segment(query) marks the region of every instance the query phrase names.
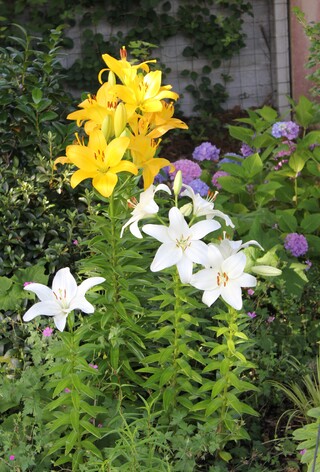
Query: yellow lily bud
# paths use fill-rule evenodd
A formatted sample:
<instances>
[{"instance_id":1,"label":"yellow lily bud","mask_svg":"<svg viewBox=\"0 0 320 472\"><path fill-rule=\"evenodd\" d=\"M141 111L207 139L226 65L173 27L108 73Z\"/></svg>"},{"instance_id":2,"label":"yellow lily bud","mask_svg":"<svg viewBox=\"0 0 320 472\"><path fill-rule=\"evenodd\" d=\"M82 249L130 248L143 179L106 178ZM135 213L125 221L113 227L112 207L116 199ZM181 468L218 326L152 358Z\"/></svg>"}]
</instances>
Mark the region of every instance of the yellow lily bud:
<instances>
[{"instance_id":1,"label":"yellow lily bud","mask_svg":"<svg viewBox=\"0 0 320 472\"><path fill-rule=\"evenodd\" d=\"M188 203L184 205L180 208L180 212L184 215L183 216L187 217L188 216L192 213L193 206L191 202L189 203Z\"/></svg>"},{"instance_id":2,"label":"yellow lily bud","mask_svg":"<svg viewBox=\"0 0 320 472\"><path fill-rule=\"evenodd\" d=\"M115 137L119 137L124 130L127 124L127 115L125 105L121 101L117 106L114 115L114 127Z\"/></svg>"},{"instance_id":3,"label":"yellow lily bud","mask_svg":"<svg viewBox=\"0 0 320 472\"><path fill-rule=\"evenodd\" d=\"M110 70L108 74L108 83L112 86L116 85L116 77L113 71Z\"/></svg>"},{"instance_id":4,"label":"yellow lily bud","mask_svg":"<svg viewBox=\"0 0 320 472\"><path fill-rule=\"evenodd\" d=\"M174 180L173 186L173 190L175 195L178 196L182 187L182 174L181 170L178 170Z\"/></svg>"},{"instance_id":5,"label":"yellow lily bud","mask_svg":"<svg viewBox=\"0 0 320 472\"><path fill-rule=\"evenodd\" d=\"M282 274L282 271L279 269L278 268L266 265L257 265L259 266L255 266L251 267L251 271L256 274L258 275L265 276L278 276Z\"/></svg>"},{"instance_id":6,"label":"yellow lily bud","mask_svg":"<svg viewBox=\"0 0 320 472\"><path fill-rule=\"evenodd\" d=\"M113 120L111 116L107 114L103 121L101 127L102 132L107 142L108 142L110 138L114 135Z\"/></svg>"}]
</instances>

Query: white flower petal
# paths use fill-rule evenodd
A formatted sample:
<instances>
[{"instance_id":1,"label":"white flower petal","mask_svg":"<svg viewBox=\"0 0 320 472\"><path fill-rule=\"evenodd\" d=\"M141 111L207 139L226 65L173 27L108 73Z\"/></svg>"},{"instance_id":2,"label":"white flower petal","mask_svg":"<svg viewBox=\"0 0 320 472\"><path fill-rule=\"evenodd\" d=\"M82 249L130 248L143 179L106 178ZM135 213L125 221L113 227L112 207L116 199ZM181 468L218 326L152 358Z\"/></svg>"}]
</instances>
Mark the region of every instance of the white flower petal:
<instances>
[{"instance_id":1,"label":"white flower petal","mask_svg":"<svg viewBox=\"0 0 320 472\"><path fill-rule=\"evenodd\" d=\"M130 224L130 230L131 234L137 238L142 239L143 237L140 230L138 226L138 220L134 221Z\"/></svg>"},{"instance_id":2,"label":"white flower petal","mask_svg":"<svg viewBox=\"0 0 320 472\"><path fill-rule=\"evenodd\" d=\"M232 222L232 221L229 216L222 212L223 211L217 210L213 210L207 215L213 218L217 216L225 220L226 225L231 227L234 228L235 226Z\"/></svg>"},{"instance_id":3,"label":"white flower petal","mask_svg":"<svg viewBox=\"0 0 320 472\"><path fill-rule=\"evenodd\" d=\"M215 290L205 291L203 294L202 299L203 303L204 303L209 307L217 300L221 293L221 291L219 287L218 286Z\"/></svg>"},{"instance_id":4,"label":"white flower petal","mask_svg":"<svg viewBox=\"0 0 320 472\"><path fill-rule=\"evenodd\" d=\"M153 261L150 267L151 272L156 272L172 266L176 264L181 258L183 254L182 249L178 247L172 242L167 244L162 244L159 248L156 253Z\"/></svg>"},{"instance_id":5,"label":"white flower petal","mask_svg":"<svg viewBox=\"0 0 320 472\"><path fill-rule=\"evenodd\" d=\"M181 212L177 207L174 207L170 209L169 213L169 217L170 225L168 229L168 232L172 239L179 239L182 235L186 236L190 234L190 229Z\"/></svg>"},{"instance_id":6,"label":"white flower petal","mask_svg":"<svg viewBox=\"0 0 320 472\"><path fill-rule=\"evenodd\" d=\"M190 245L185 249L185 254L191 261L196 263L201 264L204 266L207 264L208 260L208 246L202 241L192 241Z\"/></svg>"},{"instance_id":7,"label":"white flower petal","mask_svg":"<svg viewBox=\"0 0 320 472\"><path fill-rule=\"evenodd\" d=\"M196 223L190 228L192 236L192 239L196 239L197 240L201 239L208 234L220 228L222 226L217 221L211 220L203 220Z\"/></svg>"},{"instance_id":8,"label":"white flower petal","mask_svg":"<svg viewBox=\"0 0 320 472\"><path fill-rule=\"evenodd\" d=\"M54 317L54 321L55 325L60 332L64 331L66 324L67 316L66 314L62 314Z\"/></svg>"},{"instance_id":9,"label":"white flower petal","mask_svg":"<svg viewBox=\"0 0 320 472\"><path fill-rule=\"evenodd\" d=\"M43 315L46 316L55 316L63 312L58 302L54 301L42 301L33 305L23 316L23 320L27 322L33 319L37 316Z\"/></svg>"},{"instance_id":10,"label":"white flower petal","mask_svg":"<svg viewBox=\"0 0 320 472\"><path fill-rule=\"evenodd\" d=\"M73 299L84 296L87 291L91 288L95 286L103 283L106 279L102 277L89 277L89 278L85 280L81 283L77 289L75 297Z\"/></svg>"},{"instance_id":11,"label":"white flower petal","mask_svg":"<svg viewBox=\"0 0 320 472\"><path fill-rule=\"evenodd\" d=\"M190 284L198 289L203 290L213 290L217 288L217 271L210 269L204 269L194 274L190 282Z\"/></svg>"},{"instance_id":12,"label":"white flower petal","mask_svg":"<svg viewBox=\"0 0 320 472\"><path fill-rule=\"evenodd\" d=\"M93 313L95 309L93 305L87 301L84 297L80 296L76 296L71 302L69 308L70 311L72 311L76 309L80 310L83 312L88 314Z\"/></svg>"},{"instance_id":13,"label":"white flower petal","mask_svg":"<svg viewBox=\"0 0 320 472\"><path fill-rule=\"evenodd\" d=\"M257 279L253 276L249 274L245 273L244 273L237 279L237 283L242 287L255 287L257 282Z\"/></svg>"},{"instance_id":14,"label":"white flower petal","mask_svg":"<svg viewBox=\"0 0 320 472\"><path fill-rule=\"evenodd\" d=\"M254 245L258 246L261 250L264 250L262 246L256 241L255 240L251 240L245 243L241 244L241 248L245 248L249 246L250 245Z\"/></svg>"},{"instance_id":15,"label":"white flower petal","mask_svg":"<svg viewBox=\"0 0 320 472\"><path fill-rule=\"evenodd\" d=\"M122 238L124 231L126 228L135 222L139 221L138 220L138 218L134 216L132 216L122 227L120 234L120 238ZM142 236L141 237L142 239Z\"/></svg>"},{"instance_id":16,"label":"white flower petal","mask_svg":"<svg viewBox=\"0 0 320 472\"><path fill-rule=\"evenodd\" d=\"M39 283L30 283L24 287L24 290L29 291L30 291L36 294L41 301L51 300L55 301L55 297L51 289L44 285Z\"/></svg>"},{"instance_id":17,"label":"white flower petal","mask_svg":"<svg viewBox=\"0 0 320 472\"><path fill-rule=\"evenodd\" d=\"M225 272L228 276L229 278L234 279L238 278L243 272L246 264L246 257L244 253L243 252L239 252L237 253L232 255L225 260L223 262L221 266L222 272Z\"/></svg>"},{"instance_id":18,"label":"white flower petal","mask_svg":"<svg viewBox=\"0 0 320 472\"><path fill-rule=\"evenodd\" d=\"M241 289L237 282L235 281L229 281L226 285L226 286L221 285L221 295L224 300L235 309L239 311L242 307L242 294Z\"/></svg>"},{"instance_id":19,"label":"white flower petal","mask_svg":"<svg viewBox=\"0 0 320 472\"><path fill-rule=\"evenodd\" d=\"M177 264L177 268L179 273L180 279L182 283L189 283L192 277L193 264L192 261L185 256L183 256Z\"/></svg>"},{"instance_id":20,"label":"white flower petal","mask_svg":"<svg viewBox=\"0 0 320 472\"><path fill-rule=\"evenodd\" d=\"M208 262L206 265L206 267L220 268L223 261L223 256L220 251L218 246L214 244L209 244L208 247Z\"/></svg>"},{"instance_id":21,"label":"white flower petal","mask_svg":"<svg viewBox=\"0 0 320 472\"><path fill-rule=\"evenodd\" d=\"M77 285L75 279L71 273L68 267L59 270L56 274L53 280L52 286L52 290L59 298L62 294L68 303L75 295L77 290Z\"/></svg>"},{"instance_id":22,"label":"white flower petal","mask_svg":"<svg viewBox=\"0 0 320 472\"><path fill-rule=\"evenodd\" d=\"M154 193L159 191L162 190L168 193L169 194L171 194L171 191L169 187L165 184L158 184L155 189L154 192Z\"/></svg>"},{"instance_id":23,"label":"white flower petal","mask_svg":"<svg viewBox=\"0 0 320 472\"><path fill-rule=\"evenodd\" d=\"M166 226L160 225L151 224L147 224L142 227L142 230L147 234L153 237L162 243L167 243L172 242L172 240L169 236L168 233L168 229Z\"/></svg>"}]
</instances>

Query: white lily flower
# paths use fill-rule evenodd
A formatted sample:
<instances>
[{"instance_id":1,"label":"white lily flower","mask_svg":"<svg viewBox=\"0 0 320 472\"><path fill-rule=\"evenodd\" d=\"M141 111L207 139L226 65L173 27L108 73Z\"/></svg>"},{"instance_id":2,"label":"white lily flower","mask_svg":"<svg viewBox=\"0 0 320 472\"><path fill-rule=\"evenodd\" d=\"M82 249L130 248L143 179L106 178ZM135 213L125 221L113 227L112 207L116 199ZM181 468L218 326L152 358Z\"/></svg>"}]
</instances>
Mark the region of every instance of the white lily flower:
<instances>
[{"instance_id":1,"label":"white lily flower","mask_svg":"<svg viewBox=\"0 0 320 472\"><path fill-rule=\"evenodd\" d=\"M85 295L88 290L94 286L104 282L106 278L100 277L91 277L82 282L78 287L74 278L70 272L70 268L64 268L59 270L53 278L52 289L40 283L30 283L25 286L25 290L30 291L36 294L41 301L34 304L23 316L23 321L29 321L40 315L48 316L52 316L56 327L59 331L63 331L65 327L68 314L75 309L79 309L85 313L94 313L94 306L86 300Z\"/></svg>"},{"instance_id":2,"label":"white lily flower","mask_svg":"<svg viewBox=\"0 0 320 472\"><path fill-rule=\"evenodd\" d=\"M206 216L207 219L212 219L216 217L219 217L225 220L227 226L234 228L234 225L231 220L230 217L219 210L215 210L213 201L214 201L215 196L210 198L205 199L201 197L199 193L196 194L191 186L184 184L183 183L183 187L185 187L185 191L181 192L181 196L187 196L191 198L193 203L193 212L194 216L198 217L202 216Z\"/></svg>"},{"instance_id":3,"label":"white lily flower","mask_svg":"<svg viewBox=\"0 0 320 472\"><path fill-rule=\"evenodd\" d=\"M242 309L242 296L241 287L256 287L256 278L249 274L243 272L246 264L246 255L242 252L237 252L225 258L218 246L212 244L208 246L208 253L207 268L204 269L193 275L190 284L200 290L204 290L202 301L209 307L221 296L224 301L237 310Z\"/></svg>"},{"instance_id":4,"label":"white lily flower","mask_svg":"<svg viewBox=\"0 0 320 472\"><path fill-rule=\"evenodd\" d=\"M232 241L226 238L225 231L224 233L224 239L222 239L219 245L219 249L225 259L233 254L235 254L242 249L252 245L258 246L261 250L265 250L263 248L257 241L253 240L248 241L242 244L242 240L234 241Z\"/></svg>"},{"instance_id":5,"label":"white lily flower","mask_svg":"<svg viewBox=\"0 0 320 472\"><path fill-rule=\"evenodd\" d=\"M143 226L142 230L162 243L158 250L150 267L151 271L156 272L172 266L177 265L178 272L182 283L187 283L191 280L193 267L193 263L205 264L207 259L207 245L201 239L209 233L220 228L220 224L212 220L204 220L196 223L189 227L182 214L178 208L174 207L169 210L169 219L170 223L169 227L161 225L148 224Z\"/></svg>"},{"instance_id":6,"label":"white lily flower","mask_svg":"<svg viewBox=\"0 0 320 472\"><path fill-rule=\"evenodd\" d=\"M156 185L158 186L151 185L148 189L141 193L139 199L139 203L135 204L132 213L132 217L123 225L120 235L121 238L126 227L130 226L130 230L133 235L138 238L143 238L138 226L138 222L142 219L149 217L155 214L159 211L159 207L154 200L154 196L157 191L162 190L170 194L171 194L171 191L167 185L163 184Z\"/></svg>"}]
</instances>

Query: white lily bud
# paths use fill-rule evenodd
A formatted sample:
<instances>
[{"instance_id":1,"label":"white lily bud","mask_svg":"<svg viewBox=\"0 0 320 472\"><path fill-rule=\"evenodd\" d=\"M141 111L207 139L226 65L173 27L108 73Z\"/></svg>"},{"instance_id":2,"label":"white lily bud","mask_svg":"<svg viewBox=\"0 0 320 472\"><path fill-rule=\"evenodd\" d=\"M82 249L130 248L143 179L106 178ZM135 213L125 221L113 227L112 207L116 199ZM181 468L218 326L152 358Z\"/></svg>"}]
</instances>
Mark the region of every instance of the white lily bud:
<instances>
[{"instance_id":1,"label":"white lily bud","mask_svg":"<svg viewBox=\"0 0 320 472\"><path fill-rule=\"evenodd\" d=\"M279 269L278 268L266 265L258 265L260 266L255 266L251 267L251 271L256 274L258 275L265 276L278 276L282 274L282 271Z\"/></svg>"},{"instance_id":2,"label":"white lily bud","mask_svg":"<svg viewBox=\"0 0 320 472\"><path fill-rule=\"evenodd\" d=\"M181 190L182 186L182 174L181 170L178 170L173 183L173 190L175 195L178 196Z\"/></svg>"},{"instance_id":3,"label":"white lily bud","mask_svg":"<svg viewBox=\"0 0 320 472\"><path fill-rule=\"evenodd\" d=\"M192 203L190 203L192 202L188 203L184 205L180 208L179 208L182 214L186 217L190 215L192 213L193 207Z\"/></svg>"}]
</instances>

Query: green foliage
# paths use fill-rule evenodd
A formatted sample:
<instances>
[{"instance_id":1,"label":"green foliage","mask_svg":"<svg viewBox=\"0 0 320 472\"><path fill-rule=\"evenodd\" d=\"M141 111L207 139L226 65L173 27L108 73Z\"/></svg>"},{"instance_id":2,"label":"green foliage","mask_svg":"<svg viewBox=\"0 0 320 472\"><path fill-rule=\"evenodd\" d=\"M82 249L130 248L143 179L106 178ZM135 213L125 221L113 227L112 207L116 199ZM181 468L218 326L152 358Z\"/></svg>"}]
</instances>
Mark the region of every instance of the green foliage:
<instances>
[{"instance_id":1,"label":"green foliage","mask_svg":"<svg viewBox=\"0 0 320 472\"><path fill-rule=\"evenodd\" d=\"M1 174L0 196L1 200L0 225L7 230L0 238L0 257L1 265L0 274L10 275L12 271L19 267L26 267L43 257L52 272L61 265L72 264L81 251L71 243L76 239L81 240L81 228L85 218L77 208L76 195L65 185L68 175L66 171L59 173L54 170L53 161L60 154L64 153L65 147L73 140L74 125L65 124L65 116L72 102L71 98L62 88L63 77L57 58L61 34L59 29L51 31L49 38L45 41L40 38L30 37L21 27L15 26L14 30L17 36L10 36L11 46L0 48L0 96L1 112L0 116Z\"/></svg>"}]
</instances>

